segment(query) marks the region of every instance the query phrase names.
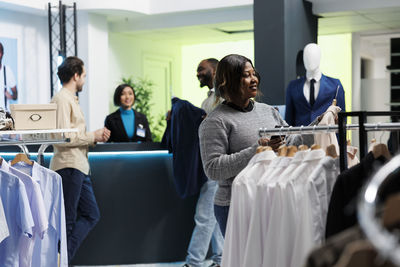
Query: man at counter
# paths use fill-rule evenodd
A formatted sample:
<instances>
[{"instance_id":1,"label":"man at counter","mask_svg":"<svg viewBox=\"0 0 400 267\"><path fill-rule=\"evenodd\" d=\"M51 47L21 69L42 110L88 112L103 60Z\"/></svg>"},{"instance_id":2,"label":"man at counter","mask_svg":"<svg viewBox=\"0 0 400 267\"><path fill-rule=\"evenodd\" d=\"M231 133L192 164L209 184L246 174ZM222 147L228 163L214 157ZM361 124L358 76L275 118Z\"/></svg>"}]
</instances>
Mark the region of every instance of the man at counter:
<instances>
[{"instance_id":1,"label":"man at counter","mask_svg":"<svg viewBox=\"0 0 400 267\"><path fill-rule=\"evenodd\" d=\"M206 258L209 247L211 242L212 253L211 257L212 263L209 267L219 267L221 263L223 246L223 242L224 242L222 234L214 214L214 197L218 186L217 182L209 179L201 187L194 218L195 222L195 225L187 253L186 262L182 267L197 267L202 266ZM209 58L201 61L198 66L197 71L197 77L200 83L200 87L208 87L207 97L203 102L201 107L208 114L218 105L222 102L222 98L216 96L214 88L214 79L218 62L218 60L214 58Z\"/></svg>"},{"instance_id":2,"label":"man at counter","mask_svg":"<svg viewBox=\"0 0 400 267\"><path fill-rule=\"evenodd\" d=\"M99 220L100 214L93 190L89 174L90 170L88 158L88 149L89 145L93 145L97 142L106 142L110 136L110 131L106 128L102 128L92 132L87 132L85 120L76 94L82 91L85 81L86 73L83 61L76 57L67 57L64 61L58 68L57 74L63 87L58 94L54 96L51 102L57 104L57 128L77 128L80 132L66 134L66 137L70 138L70 142L65 144L54 145L54 155L50 163L50 168L58 173L62 177L66 222L67 238L68 258L70 263L80 245L90 231L96 224Z\"/></svg>"}]
</instances>

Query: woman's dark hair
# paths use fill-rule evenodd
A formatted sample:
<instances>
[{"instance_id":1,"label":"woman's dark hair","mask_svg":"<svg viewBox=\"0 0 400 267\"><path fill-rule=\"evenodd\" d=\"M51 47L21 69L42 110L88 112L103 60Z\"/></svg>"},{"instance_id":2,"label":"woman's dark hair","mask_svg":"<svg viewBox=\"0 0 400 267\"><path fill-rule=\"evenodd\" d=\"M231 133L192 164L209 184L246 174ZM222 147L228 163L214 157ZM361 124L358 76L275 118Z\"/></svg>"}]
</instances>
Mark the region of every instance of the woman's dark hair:
<instances>
[{"instance_id":1,"label":"woman's dark hair","mask_svg":"<svg viewBox=\"0 0 400 267\"><path fill-rule=\"evenodd\" d=\"M120 98L124 89L127 87L130 87L128 88L132 89L134 97L134 102L136 101L136 97L135 92L131 85L127 84L120 84L115 90L113 99L114 101L114 105L116 106L120 106L121 104Z\"/></svg>"},{"instance_id":2,"label":"woman's dark hair","mask_svg":"<svg viewBox=\"0 0 400 267\"><path fill-rule=\"evenodd\" d=\"M241 100L243 96L243 93L241 89L241 80L246 63L249 62L254 69L253 64L251 60L243 56L235 54L231 54L224 57L218 64L215 79L215 87L219 92L224 99L230 102L237 100ZM256 71L256 76L260 83L260 76Z\"/></svg>"},{"instance_id":3,"label":"woman's dark hair","mask_svg":"<svg viewBox=\"0 0 400 267\"><path fill-rule=\"evenodd\" d=\"M82 60L80 58L73 56L69 57L68 56L58 68L58 70L57 74L60 80L61 84L68 83L71 79L76 73L80 76L83 72L83 68L84 64Z\"/></svg>"}]
</instances>

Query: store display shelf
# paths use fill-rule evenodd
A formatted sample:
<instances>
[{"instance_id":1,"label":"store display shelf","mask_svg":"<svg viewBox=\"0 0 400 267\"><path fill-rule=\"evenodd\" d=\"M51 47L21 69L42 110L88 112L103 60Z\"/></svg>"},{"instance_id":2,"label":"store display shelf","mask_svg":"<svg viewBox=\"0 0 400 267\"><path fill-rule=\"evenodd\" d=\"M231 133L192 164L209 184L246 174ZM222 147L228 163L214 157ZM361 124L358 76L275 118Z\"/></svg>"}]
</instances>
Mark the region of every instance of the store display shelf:
<instances>
[{"instance_id":1,"label":"store display shelf","mask_svg":"<svg viewBox=\"0 0 400 267\"><path fill-rule=\"evenodd\" d=\"M59 129L41 130L6 130L0 131L0 136L3 135L23 135L42 134L54 134L59 133L78 132L78 129L74 128L72 129Z\"/></svg>"}]
</instances>

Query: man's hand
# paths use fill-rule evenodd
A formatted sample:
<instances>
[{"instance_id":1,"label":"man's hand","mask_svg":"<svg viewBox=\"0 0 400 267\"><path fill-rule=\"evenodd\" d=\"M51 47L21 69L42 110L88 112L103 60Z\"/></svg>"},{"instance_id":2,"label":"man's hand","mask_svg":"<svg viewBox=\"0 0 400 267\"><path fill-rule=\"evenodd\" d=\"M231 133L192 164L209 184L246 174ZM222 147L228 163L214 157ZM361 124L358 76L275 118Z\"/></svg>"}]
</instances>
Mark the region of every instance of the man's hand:
<instances>
[{"instance_id":1,"label":"man's hand","mask_svg":"<svg viewBox=\"0 0 400 267\"><path fill-rule=\"evenodd\" d=\"M171 120L171 110L168 110L167 114L166 112L166 119L167 121Z\"/></svg>"},{"instance_id":2,"label":"man's hand","mask_svg":"<svg viewBox=\"0 0 400 267\"><path fill-rule=\"evenodd\" d=\"M94 132L95 140L95 142L105 142L109 139L111 132L105 127L100 129L99 129Z\"/></svg>"}]
</instances>

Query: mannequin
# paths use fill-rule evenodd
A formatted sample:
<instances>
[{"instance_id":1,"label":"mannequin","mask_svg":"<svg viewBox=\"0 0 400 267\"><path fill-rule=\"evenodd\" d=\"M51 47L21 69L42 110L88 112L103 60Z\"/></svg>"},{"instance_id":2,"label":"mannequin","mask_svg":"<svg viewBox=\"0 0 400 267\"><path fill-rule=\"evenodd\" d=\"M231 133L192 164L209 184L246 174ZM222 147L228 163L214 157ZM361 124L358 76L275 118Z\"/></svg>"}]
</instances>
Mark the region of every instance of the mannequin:
<instances>
[{"instance_id":1,"label":"mannequin","mask_svg":"<svg viewBox=\"0 0 400 267\"><path fill-rule=\"evenodd\" d=\"M320 69L321 55L321 49L316 43L310 43L305 46L303 54L303 60L306 71L306 76L292 81L290 83L286 90L286 110L285 119L289 125L295 126L308 125L317 117L326 111L331 104L333 99L337 98L337 105L345 112L345 104L343 87L339 80L323 75Z\"/></svg>"},{"instance_id":2,"label":"mannequin","mask_svg":"<svg viewBox=\"0 0 400 267\"><path fill-rule=\"evenodd\" d=\"M304 65L307 71L307 75L310 74L321 74L320 69L321 52L320 48L317 44L313 43L309 43L311 44L306 45L304 49L303 56Z\"/></svg>"}]
</instances>

